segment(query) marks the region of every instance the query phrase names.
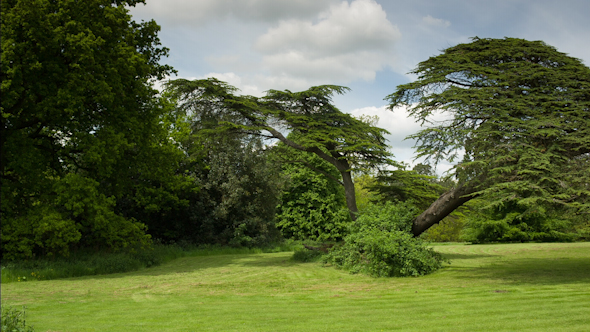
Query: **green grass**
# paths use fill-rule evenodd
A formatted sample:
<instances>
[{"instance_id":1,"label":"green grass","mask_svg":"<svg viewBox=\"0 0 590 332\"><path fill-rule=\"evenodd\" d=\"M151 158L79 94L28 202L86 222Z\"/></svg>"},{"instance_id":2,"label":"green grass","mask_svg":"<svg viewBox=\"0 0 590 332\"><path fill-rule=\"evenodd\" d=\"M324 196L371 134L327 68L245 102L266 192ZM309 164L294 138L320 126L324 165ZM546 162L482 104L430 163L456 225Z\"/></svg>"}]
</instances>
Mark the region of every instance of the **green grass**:
<instances>
[{"instance_id":1,"label":"green grass","mask_svg":"<svg viewBox=\"0 0 590 332\"><path fill-rule=\"evenodd\" d=\"M2 284L2 302L16 306L27 305L27 322L39 331L396 331L587 331L590 324L590 243L560 243L532 244L463 245L447 245L434 247L453 261L450 265L428 276L416 278L372 278L322 266L318 263L301 263L291 260L291 252L231 254L185 257L152 268L126 273L45 281L17 282Z\"/></svg>"}]
</instances>

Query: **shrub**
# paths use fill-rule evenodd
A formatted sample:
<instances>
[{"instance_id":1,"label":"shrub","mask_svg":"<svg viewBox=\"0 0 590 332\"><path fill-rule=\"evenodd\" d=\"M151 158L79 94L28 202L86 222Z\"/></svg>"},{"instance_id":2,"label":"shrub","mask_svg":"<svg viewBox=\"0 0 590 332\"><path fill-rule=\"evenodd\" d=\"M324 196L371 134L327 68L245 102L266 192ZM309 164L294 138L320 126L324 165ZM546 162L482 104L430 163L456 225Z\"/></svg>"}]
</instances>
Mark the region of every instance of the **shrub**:
<instances>
[{"instance_id":1,"label":"shrub","mask_svg":"<svg viewBox=\"0 0 590 332\"><path fill-rule=\"evenodd\" d=\"M107 196L100 192L100 182L74 173L70 173L62 178L55 180L52 188L48 190L47 197L40 197L32 207L11 215L2 214L1 245L1 251L2 259L12 260L27 259L43 256L68 256L72 247L92 248L115 251L133 247L148 247L150 243L150 236L145 233L146 229L145 225L131 218L125 218L114 211L116 198Z\"/></svg>"},{"instance_id":2,"label":"shrub","mask_svg":"<svg viewBox=\"0 0 590 332\"><path fill-rule=\"evenodd\" d=\"M423 241L410 234L411 222L417 211L409 203L387 203L383 205L373 205L366 209L349 228L349 234L344 239L344 244L334 247L330 253L323 260L354 273L365 273L377 277L389 277L418 276L428 274L440 268L443 260L441 255L425 245Z\"/></svg>"},{"instance_id":3,"label":"shrub","mask_svg":"<svg viewBox=\"0 0 590 332\"><path fill-rule=\"evenodd\" d=\"M455 213L443 219L440 223L433 226L423 233L421 234L420 238L427 241L434 242L457 242L462 241L461 233L462 233L465 223L466 217L461 213Z\"/></svg>"},{"instance_id":4,"label":"shrub","mask_svg":"<svg viewBox=\"0 0 590 332\"><path fill-rule=\"evenodd\" d=\"M502 206L493 209L483 210L470 215L464 229L462 236L464 240L474 243L501 242L526 242L530 241L549 242L563 242L574 241L580 237L581 233L576 233L570 216L564 211L550 211L542 207L528 208L519 205L515 202L508 202Z\"/></svg>"},{"instance_id":5,"label":"shrub","mask_svg":"<svg viewBox=\"0 0 590 332\"><path fill-rule=\"evenodd\" d=\"M1 316L1 331L20 332L34 332L34 327L26 325L26 309L24 306L21 311L9 306L2 305Z\"/></svg>"}]
</instances>

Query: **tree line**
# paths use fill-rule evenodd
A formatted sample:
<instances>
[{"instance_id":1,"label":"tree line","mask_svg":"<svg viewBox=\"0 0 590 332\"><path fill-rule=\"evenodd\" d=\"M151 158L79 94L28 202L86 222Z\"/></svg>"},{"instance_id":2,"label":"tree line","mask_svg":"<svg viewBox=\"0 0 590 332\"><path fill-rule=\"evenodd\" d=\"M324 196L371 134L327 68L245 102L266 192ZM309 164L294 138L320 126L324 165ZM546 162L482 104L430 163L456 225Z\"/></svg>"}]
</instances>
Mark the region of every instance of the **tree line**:
<instances>
[{"instance_id":1,"label":"tree line","mask_svg":"<svg viewBox=\"0 0 590 332\"><path fill-rule=\"evenodd\" d=\"M470 210L466 235L472 242L570 240L590 236L588 220L590 187L590 67L542 42L510 38L498 39L472 38L472 42L451 47L421 63L412 73L419 77L413 82L399 86L386 98L392 111L399 106L408 106L411 116L427 127L410 137L417 140L417 155L427 161L411 170L394 160L383 135L388 133L369 118L356 118L335 108L332 97L346 92L349 88L333 85L316 86L300 92L270 90L263 98L241 95L236 88L215 79L167 81L162 92L153 88L153 83L175 73L174 68L161 63L169 53L158 38L159 26L153 21L136 23L125 8L143 2L96 0L83 2L37 0L33 6L27 1L9 0L2 2L1 106L2 110L0 173L1 178L2 258L13 259L61 255L80 249L112 251L149 247L152 242L262 246L285 237L323 241L344 241L349 248L332 256L333 263L345 265L355 260L349 251L364 252L369 241L415 244L411 241L444 220L466 220L464 212ZM430 166L445 160L455 165L446 178L435 177ZM375 274L411 275L418 272L384 269ZM435 122L432 115L446 113L446 121Z\"/></svg>"}]
</instances>

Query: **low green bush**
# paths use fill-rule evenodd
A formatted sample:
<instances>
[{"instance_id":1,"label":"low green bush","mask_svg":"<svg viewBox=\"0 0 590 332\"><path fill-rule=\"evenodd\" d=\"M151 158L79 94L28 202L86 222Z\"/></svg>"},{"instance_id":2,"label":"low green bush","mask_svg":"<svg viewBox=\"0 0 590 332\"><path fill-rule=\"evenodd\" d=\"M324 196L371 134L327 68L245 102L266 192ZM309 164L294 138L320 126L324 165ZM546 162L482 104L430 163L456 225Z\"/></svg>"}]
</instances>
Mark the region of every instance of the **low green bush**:
<instances>
[{"instance_id":1,"label":"low green bush","mask_svg":"<svg viewBox=\"0 0 590 332\"><path fill-rule=\"evenodd\" d=\"M325 263L334 265L355 273L364 273L377 277L393 277L418 276L432 273L442 266L443 259L441 255L430 248L420 239L416 238L410 233L411 223L417 211L410 203L387 203L383 205L373 205L366 209L349 228L349 234L344 239L344 244L334 247L324 259Z\"/></svg>"},{"instance_id":2,"label":"low green bush","mask_svg":"<svg viewBox=\"0 0 590 332\"><path fill-rule=\"evenodd\" d=\"M558 211L547 209L541 206L533 208L522 206L515 202L508 202L501 206L491 209L478 211L470 214L463 230L462 239L474 243L507 242L570 242L582 238L583 234L578 227L583 225L565 211Z\"/></svg>"},{"instance_id":3,"label":"low green bush","mask_svg":"<svg viewBox=\"0 0 590 332\"><path fill-rule=\"evenodd\" d=\"M7 306L3 304L1 311L1 322L0 324L2 332L34 332L33 326L27 326L26 321L26 307L22 307L22 310L19 310L11 306Z\"/></svg>"},{"instance_id":4,"label":"low green bush","mask_svg":"<svg viewBox=\"0 0 590 332\"><path fill-rule=\"evenodd\" d=\"M420 238L426 241L431 242L461 242L463 238L462 237L462 232L466 221L466 217L462 213L458 213L445 217L440 223L433 226L423 233L421 234Z\"/></svg>"}]
</instances>

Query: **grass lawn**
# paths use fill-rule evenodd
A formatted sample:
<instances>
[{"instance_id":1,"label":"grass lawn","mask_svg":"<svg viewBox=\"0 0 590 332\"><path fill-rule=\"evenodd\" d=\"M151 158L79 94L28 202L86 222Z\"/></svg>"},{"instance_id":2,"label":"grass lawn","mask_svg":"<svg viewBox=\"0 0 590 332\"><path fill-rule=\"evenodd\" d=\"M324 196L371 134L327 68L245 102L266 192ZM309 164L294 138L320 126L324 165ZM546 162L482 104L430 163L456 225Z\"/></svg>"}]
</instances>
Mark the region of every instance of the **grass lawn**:
<instances>
[{"instance_id":1,"label":"grass lawn","mask_svg":"<svg viewBox=\"0 0 590 332\"><path fill-rule=\"evenodd\" d=\"M27 305L27 322L33 325L36 331L396 331L590 331L590 243L560 243L532 244L463 245L439 245L435 249L451 259L451 264L429 276L416 278L372 278L362 275L355 275L316 263L296 263L289 260L291 253L224 255L181 258L154 268L128 273L45 281L31 281L2 284L2 304Z\"/></svg>"}]
</instances>

